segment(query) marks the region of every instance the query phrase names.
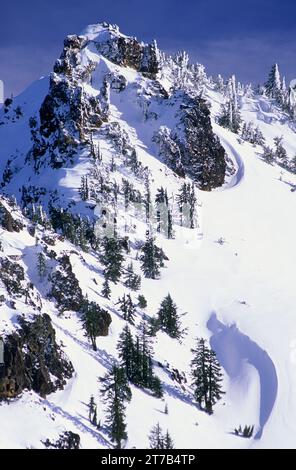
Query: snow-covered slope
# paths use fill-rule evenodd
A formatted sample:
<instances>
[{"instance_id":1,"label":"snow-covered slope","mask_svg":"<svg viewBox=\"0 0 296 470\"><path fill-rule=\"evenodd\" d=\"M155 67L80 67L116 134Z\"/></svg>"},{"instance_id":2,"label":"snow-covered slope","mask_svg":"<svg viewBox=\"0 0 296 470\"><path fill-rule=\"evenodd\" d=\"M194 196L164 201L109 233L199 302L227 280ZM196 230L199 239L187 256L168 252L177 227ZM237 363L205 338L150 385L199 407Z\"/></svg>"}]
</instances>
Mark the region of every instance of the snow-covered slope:
<instances>
[{"instance_id":1,"label":"snow-covered slope","mask_svg":"<svg viewBox=\"0 0 296 470\"><path fill-rule=\"evenodd\" d=\"M201 86L204 98L210 104L213 135L208 122L206 147L210 153L209 165L201 164L209 155L200 151L197 164L189 147L182 112L194 108L192 90L170 90L174 80L168 59L159 71L151 63L151 48L157 59L159 51L140 43L142 60L146 53L148 62L129 57L136 44L120 55L119 39L130 41L115 28L104 25L88 27L79 41L83 48L67 47L50 80L43 78L14 100L2 117L0 129L1 172L8 175L2 186L2 204L23 223L19 231L1 230L1 255L22 265L26 281L32 283L41 305L28 305L23 295L17 300L1 282L0 335L4 338L20 326L16 315L49 314L56 333L57 342L74 366L74 374L61 389L42 397L35 391L24 390L18 398L0 402L0 417L6 432L0 436L0 448L42 448L46 438L54 440L64 431L70 430L80 435L82 448L107 448L113 446L104 426L105 409L101 401L99 378L103 376L118 356L116 348L119 336L125 323L117 305L118 298L129 291L122 282L111 284L111 300L102 297L103 267L97 251L84 239L85 250L74 236L71 241L47 224L51 206L76 215L89 226L100 225L104 208L117 218L117 231L129 239L131 251L125 254L125 267L132 261L136 272L142 275L139 258L139 242L144 240L147 229L153 230L157 245L163 249L168 258L158 280L142 278L141 291L149 303L145 310L137 308L135 325L130 328L135 335L142 319L154 316L168 291L178 306L182 323L188 332L180 342L159 331L153 340L155 372L162 381L165 396L161 400L131 384L132 398L126 409L128 438L125 447L148 448L148 433L158 421L164 430L168 429L177 448L253 448L294 447L296 427L295 369L296 325L294 316L295 302L294 272L296 260L295 186L296 176L277 165L269 165L261 159L262 148L243 141L235 134L217 124L216 118L225 99L211 80L205 79ZM60 313L55 299L49 295L52 288L51 277L64 255L69 256L70 265L83 294L109 312L112 318L108 336L98 336L97 341L98 351L93 351L83 329L79 312L70 310ZM225 393L210 415L199 409L194 400L190 376L190 362L196 337L208 338L223 368ZM296 152L295 133L292 122L267 97L241 95L241 117L258 125L268 144L272 145L273 138L282 135L290 159ZM154 230L156 223L147 220L143 206L148 184L153 202L158 188L166 188L174 221L174 240ZM184 181L196 183L196 218L193 229L181 226L177 196ZM139 207L129 204L126 211L122 186L124 177L142 197ZM102 425L99 430L89 422L88 404L92 394L98 405L98 419ZM253 438L245 439L234 435L234 428L244 424L256 426ZM165 155L156 137L164 125L169 131ZM44 252L47 268L46 276L41 278L37 271L38 255ZM180 384L173 378L172 369L180 370L188 380ZM82 177L87 177L88 191L83 197ZM23 209L23 213L10 201L12 196ZM139 292L130 292L135 302ZM221 144L225 151L225 161L220 149Z\"/></svg>"}]
</instances>

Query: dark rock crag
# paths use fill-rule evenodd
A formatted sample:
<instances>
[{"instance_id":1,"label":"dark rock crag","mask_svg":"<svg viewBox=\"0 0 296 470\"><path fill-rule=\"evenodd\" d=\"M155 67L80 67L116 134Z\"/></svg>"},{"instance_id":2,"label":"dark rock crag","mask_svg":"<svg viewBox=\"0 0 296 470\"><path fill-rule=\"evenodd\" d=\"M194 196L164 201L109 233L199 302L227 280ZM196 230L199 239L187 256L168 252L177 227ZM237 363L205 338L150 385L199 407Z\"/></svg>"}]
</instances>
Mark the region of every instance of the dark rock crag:
<instances>
[{"instance_id":1,"label":"dark rock crag","mask_svg":"<svg viewBox=\"0 0 296 470\"><path fill-rule=\"evenodd\" d=\"M4 341L4 359L5 367L4 376L0 380L0 399L11 398L17 397L25 389L32 390L44 397L58 389L62 389L66 383L66 380L71 378L74 371L72 364L66 357L56 342L55 331L52 325L50 318L47 314L35 316L33 321L29 322L19 317L20 327L18 331L7 336Z\"/></svg>"}]
</instances>

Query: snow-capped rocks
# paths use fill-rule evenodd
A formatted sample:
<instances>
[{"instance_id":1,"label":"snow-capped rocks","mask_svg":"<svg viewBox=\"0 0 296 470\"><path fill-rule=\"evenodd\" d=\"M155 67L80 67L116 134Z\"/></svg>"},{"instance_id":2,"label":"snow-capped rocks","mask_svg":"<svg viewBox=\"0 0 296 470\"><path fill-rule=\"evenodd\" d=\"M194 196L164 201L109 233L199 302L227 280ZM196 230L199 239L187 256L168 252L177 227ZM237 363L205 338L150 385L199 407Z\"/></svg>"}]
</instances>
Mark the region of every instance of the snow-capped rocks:
<instances>
[{"instance_id":1,"label":"snow-capped rocks","mask_svg":"<svg viewBox=\"0 0 296 470\"><path fill-rule=\"evenodd\" d=\"M6 336L4 343L4 356L5 370L4 375L0 380L0 400L4 398L13 398L19 395L24 389L33 390L44 397L48 394L64 387L66 380L72 377L74 370L72 364L57 345L55 337L55 331L52 325L50 317L46 314L35 316L32 322L19 318L20 326L17 332Z\"/></svg>"}]
</instances>

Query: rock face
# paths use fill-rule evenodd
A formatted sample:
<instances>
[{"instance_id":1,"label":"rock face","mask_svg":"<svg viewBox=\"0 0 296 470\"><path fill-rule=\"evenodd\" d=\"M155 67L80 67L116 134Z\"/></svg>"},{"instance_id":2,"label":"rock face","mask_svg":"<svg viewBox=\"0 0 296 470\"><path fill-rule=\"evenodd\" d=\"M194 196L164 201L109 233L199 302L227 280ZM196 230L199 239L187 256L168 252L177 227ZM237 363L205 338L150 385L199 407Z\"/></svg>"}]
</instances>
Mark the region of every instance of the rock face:
<instances>
[{"instance_id":1,"label":"rock face","mask_svg":"<svg viewBox=\"0 0 296 470\"><path fill-rule=\"evenodd\" d=\"M47 314L35 316L34 321L28 322L20 318L19 321L21 328L16 332L10 335L5 338L4 355L5 370L4 377L0 379L0 399L17 397L24 389L34 390L43 397L50 393L62 388L66 384L66 380L72 377L74 370L72 365L56 343L55 334L50 318Z\"/></svg>"},{"instance_id":2,"label":"rock face","mask_svg":"<svg viewBox=\"0 0 296 470\"><path fill-rule=\"evenodd\" d=\"M10 232L19 232L23 229L23 224L12 216L11 212L1 201L0 203L0 226L4 229Z\"/></svg>"},{"instance_id":3,"label":"rock face","mask_svg":"<svg viewBox=\"0 0 296 470\"><path fill-rule=\"evenodd\" d=\"M226 170L226 156L225 151L220 142L213 132L210 117L210 111L204 99L200 98L191 98L186 96L180 109L181 137L177 137L177 141L181 152L181 161L186 174L196 181L201 190L209 190L221 186L224 182Z\"/></svg>"},{"instance_id":4,"label":"rock face","mask_svg":"<svg viewBox=\"0 0 296 470\"><path fill-rule=\"evenodd\" d=\"M50 296L56 300L58 308L61 312L66 310L79 311L81 310L83 303L83 295L77 279L73 272L69 256L66 255L61 258L58 266L55 272L51 275L52 287L50 292Z\"/></svg>"}]
</instances>

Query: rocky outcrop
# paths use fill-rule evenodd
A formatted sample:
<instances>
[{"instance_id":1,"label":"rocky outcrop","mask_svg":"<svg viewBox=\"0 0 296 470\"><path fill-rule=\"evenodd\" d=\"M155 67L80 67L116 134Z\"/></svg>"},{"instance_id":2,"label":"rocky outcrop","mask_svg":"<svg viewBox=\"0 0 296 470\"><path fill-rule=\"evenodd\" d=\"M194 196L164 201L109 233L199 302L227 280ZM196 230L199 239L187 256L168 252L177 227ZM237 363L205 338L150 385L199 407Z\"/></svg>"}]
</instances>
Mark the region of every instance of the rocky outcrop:
<instances>
[{"instance_id":1,"label":"rocky outcrop","mask_svg":"<svg viewBox=\"0 0 296 470\"><path fill-rule=\"evenodd\" d=\"M199 188L208 191L220 186L224 183L226 171L226 153L219 140L213 131L210 118L210 112L205 100L199 97L191 97L187 93L179 91L168 100L168 107L179 102L179 108L177 114L177 125L172 129L165 126L161 126L158 132L154 134L153 141L158 144L159 154L160 158L177 174L182 177L189 176L196 182Z\"/></svg>"},{"instance_id":2,"label":"rocky outcrop","mask_svg":"<svg viewBox=\"0 0 296 470\"><path fill-rule=\"evenodd\" d=\"M151 79L155 79L160 69L159 51L155 40L150 44L144 44L139 42L136 38L123 36L119 32L118 27L105 23L100 26L105 29L94 42L98 52L119 66L130 67L140 72L145 76ZM107 40L105 35L102 35L107 32Z\"/></svg>"},{"instance_id":3,"label":"rocky outcrop","mask_svg":"<svg viewBox=\"0 0 296 470\"><path fill-rule=\"evenodd\" d=\"M73 272L71 263L68 255L64 255L60 260L55 272L51 276L52 287L49 296L54 298L56 300L58 309L62 312L67 310L76 311L80 311L82 307L83 303L83 295L77 279Z\"/></svg>"},{"instance_id":4,"label":"rocky outcrop","mask_svg":"<svg viewBox=\"0 0 296 470\"><path fill-rule=\"evenodd\" d=\"M201 190L209 190L221 186L224 182L226 171L226 156L225 151L216 135L213 131L210 118L210 111L205 100L199 97L192 98L186 95L180 108L181 135L177 139L181 152L181 160L186 174L196 181Z\"/></svg>"},{"instance_id":5,"label":"rocky outcrop","mask_svg":"<svg viewBox=\"0 0 296 470\"><path fill-rule=\"evenodd\" d=\"M20 232L23 228L23 224L18 220L14 218L10 210L0 201L0 225L1 227L9 232Z\"/></svg>"},{"instance_id":6,"label":"rocky outcrop","mask_svg":"<svg viewBox=\"0 0 296 470\"><path fill-rule=\"evenodd\" d=\"M55 331L52 325L50 318L47 314L35 316L34 320L30 322L25 321L23 318L19 318L20 327L18 331L7 336L4 341L4 362L5 366L4 375L0 380L0 399L17 397L24 389L32 390L44 397L48 394L64 387L66 380L72 377L74 370L72 364L66 357L56 342Z\"/></svg>"}]
</instances>

